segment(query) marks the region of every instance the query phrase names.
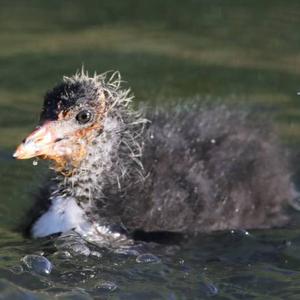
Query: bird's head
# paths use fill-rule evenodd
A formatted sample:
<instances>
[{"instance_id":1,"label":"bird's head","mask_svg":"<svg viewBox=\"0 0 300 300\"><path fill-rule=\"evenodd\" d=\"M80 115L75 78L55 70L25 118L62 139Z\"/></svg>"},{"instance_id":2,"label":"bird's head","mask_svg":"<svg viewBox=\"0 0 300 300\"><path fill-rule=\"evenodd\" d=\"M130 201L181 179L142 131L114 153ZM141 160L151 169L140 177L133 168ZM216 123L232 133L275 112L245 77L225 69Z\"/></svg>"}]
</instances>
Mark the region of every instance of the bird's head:
<instances>
[{"instance_id":1,"label":"bird's head","mask_svg":"<svg viewBox=\"0 0 300 300\"><path fill-rule=\"evenodd\" d=\"M20 144L14 154L14 157L18 159L27 159L36 157L44 159L48 159L54 161L54 168L59 172L66 173L77 168L86 157L88 149L103 132L105 129L105 123L107 116L110 112L118 103L122 103L123 106L127 106L126 100L129 103L128 91L119 89L120 79L114 80L106 80L106 75L97 75L90 77L82 71L72 77L65 77L62 83L55 87L45 95L44 102L39 123L35 130Z\"/></svg>"}]
</instances>

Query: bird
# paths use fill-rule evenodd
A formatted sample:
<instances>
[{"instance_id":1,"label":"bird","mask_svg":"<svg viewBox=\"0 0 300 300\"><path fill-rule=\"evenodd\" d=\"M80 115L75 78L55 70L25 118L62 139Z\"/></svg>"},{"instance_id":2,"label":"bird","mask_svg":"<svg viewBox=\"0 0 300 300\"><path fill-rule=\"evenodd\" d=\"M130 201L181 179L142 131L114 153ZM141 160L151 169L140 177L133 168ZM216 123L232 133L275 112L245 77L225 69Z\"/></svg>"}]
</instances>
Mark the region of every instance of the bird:
<instances>
[{"instance_id":1,"label":"bird","mask_svg":"<svg viewBox=\"0 0 300 300\"><path fill-rule=\"evenodd\" d=\"M37 127L20 144L13 155L17 159L41 159L50 160L50 174L28 215L23 230L31 238L41 238L73 231L86 239L103 245L129 241L161 233L165 235L179 234L191 236L218 231L240 229L267 228L285 225L288 220L286 209L288 202L296 193L292 181L287 156L274 130L265 121L254 116L246 110L225 105L203 105L197 101L152 108L134 105L131 89L125 88L119 72L108 72L91 76L83 69L69 77L65 76L62 81L46 93Z\"/></svg>"}]
</instances>

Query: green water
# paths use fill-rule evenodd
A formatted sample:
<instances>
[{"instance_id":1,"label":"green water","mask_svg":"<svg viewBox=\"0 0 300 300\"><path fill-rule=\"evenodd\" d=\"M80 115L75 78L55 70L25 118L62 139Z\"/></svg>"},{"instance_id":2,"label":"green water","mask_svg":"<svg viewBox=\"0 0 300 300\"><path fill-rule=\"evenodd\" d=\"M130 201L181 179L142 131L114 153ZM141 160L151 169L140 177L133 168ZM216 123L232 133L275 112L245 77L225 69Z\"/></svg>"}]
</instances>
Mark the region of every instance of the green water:
<instances>
[{"instance_id":1,"label":"green water","mask_svg":"<svg viewBox=\"0 0 300 300\"><path fill-rule=\"evenodd\" d=\"M19 271L20 259L25 255L38 251L41 245L37 242L23 241L20 235L12 230L18 223L24 211L32 203L33 196L45 173L45 166L34 167L30 161L13 161L10 156L15 147L36 124L44 92L60 80L62 76L72 74L84 64L87 70L101 72L108 70L120 70L127 85L131 87L136 96L136 101L145 101L152 105L172 100L205 99L210 101L241 102L268 112L274 119L283 143L293 151L298 162L297 150L300 140L300 99L297 93L300 89L300 1L227 0L151 1L147 0L125 1L21 1L1 1L0 16L0 261L0 291L7 298L18 299L11 293L19 293L18 297L35 296L29 292L40 293L37 297L53 297L59 293L82 288L80 297L96 297L114 299L197 299L211 297L218 299L300 299L300 232L297 228L291 229L251 232L250 237L241 233L227 233L200 237L182 248L153 250L161 260L159 264L140 265L130 256L121 257L104 252L103 258L64 263L49 255L56 265L53 272L46 278L24 270ZM100 280L108 280L119 285L115 291L100 291L94 288ZM300 169L295 162L293 170L297 181ZM80 272L86 272L92 278L85 278Z\"/></svg>"}]
</instances>

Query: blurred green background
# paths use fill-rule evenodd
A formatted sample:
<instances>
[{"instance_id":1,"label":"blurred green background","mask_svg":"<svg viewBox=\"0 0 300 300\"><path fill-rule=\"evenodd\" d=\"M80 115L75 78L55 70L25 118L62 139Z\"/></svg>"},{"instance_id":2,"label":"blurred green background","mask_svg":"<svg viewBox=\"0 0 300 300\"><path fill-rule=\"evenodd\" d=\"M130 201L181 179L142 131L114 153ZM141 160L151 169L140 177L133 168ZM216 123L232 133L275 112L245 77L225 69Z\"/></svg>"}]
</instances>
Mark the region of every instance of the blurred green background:
<instances>
[{"instance_id":1,"label":"blurred green background","mask_svg":"<svg viewBox=\"0 0 300 300\"><path fill-rule=\"evenodd\" d=\"M40 181L45 168L33 167L31 161L13 161L10 156L15 147L35 125L40 111L43 94L61 79L63 75L71 75L84 64L87 70L100 73L109 70L119 70L127 84L135 93L137 101L146 101L157 104L168 100L200 98L222 101L237 101L256 106L271 113L274 117L282 139L290 148L296 148L300 140L300 99L296 92L300 90L300 2L296 0L283 1L241 0L197 0L177 1L173 0L79 1L52 1L1 1L0 18L0 198L0 228L16 226L23 211L32 200L32 193Z\"/></svg>"}]
</instances>

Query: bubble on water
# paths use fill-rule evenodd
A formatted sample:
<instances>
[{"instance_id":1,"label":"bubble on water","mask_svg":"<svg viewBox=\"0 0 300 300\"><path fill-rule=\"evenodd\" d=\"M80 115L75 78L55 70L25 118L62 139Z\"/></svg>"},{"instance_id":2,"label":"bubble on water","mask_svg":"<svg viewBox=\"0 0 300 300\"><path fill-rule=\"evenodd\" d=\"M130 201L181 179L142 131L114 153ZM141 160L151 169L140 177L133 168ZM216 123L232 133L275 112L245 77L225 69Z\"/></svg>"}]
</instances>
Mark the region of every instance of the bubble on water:
<instances>
[{"instance_id":1,"label":"bubble on water","mask_svg":"<svg viewBox=\"0 0 300 300\"><path fill-rule=\"evenodd\" d=\"M115 291L118 287L114 282L108 281L103 281L99 282L95 287L95 291L96 290L99 292L110 292Z\"/></svg>"},{"instance_id":2,"label":"bubble on water","mask_svg":"<svg viewBox=\"0 0 300 300\"><path fill-rule=\"evenodd\" d=\"M144 253L146 254L142 254L137 257L136 260L139 263L160 263L161 259L156 256L150 253Z\"/></svg>"},{"instance_id":3,"label":"bubble on water","mask_svg":"<svg viewBox=\"0 0 300 300\"><path fill-rule=\"evenodd\" d=\"M52 263L46 258L44 256L36 255L26 255L23 259L22 257L22 261L28 269L32 270L32 271L41 275L48 275L51 273L53 266L52 268Z\"/></svg>"},{"instance_id":4,"label":"bubble on water","mask_svg":"<svg viewBox=\"0 0 300 300\"><path fill-rule=\"evenodd\" d=\"M34 159L36 160L33 160L32 164L34 165L32 166L37 166L38 164L38 159Z\"/></svg>"}]
</instances>

